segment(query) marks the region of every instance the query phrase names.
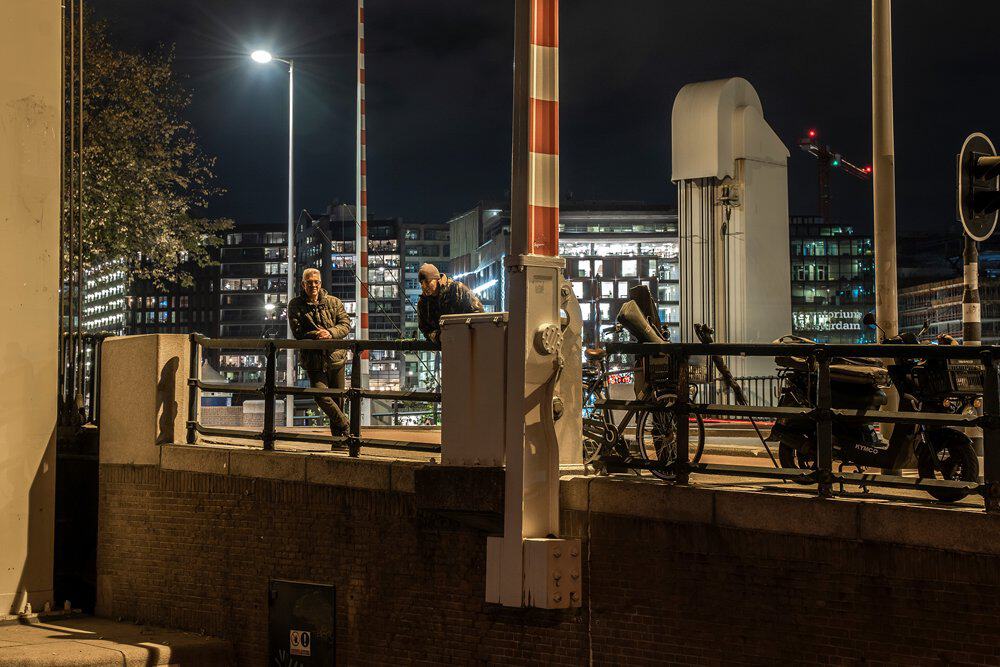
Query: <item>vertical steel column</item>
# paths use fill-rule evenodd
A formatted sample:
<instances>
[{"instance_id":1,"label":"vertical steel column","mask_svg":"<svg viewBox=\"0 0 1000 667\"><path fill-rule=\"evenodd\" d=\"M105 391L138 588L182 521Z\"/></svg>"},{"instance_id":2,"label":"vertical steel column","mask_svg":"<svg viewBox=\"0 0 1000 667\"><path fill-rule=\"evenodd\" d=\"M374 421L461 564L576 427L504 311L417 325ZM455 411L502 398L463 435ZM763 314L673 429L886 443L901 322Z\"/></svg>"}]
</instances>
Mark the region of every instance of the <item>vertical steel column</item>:
<instances>
[{"instance_id":1,"label":"vertical steel column","mask_svg":"<svg viewBox=\"0 0 1000 667\"><path fill-rule=\"evenodd\" d=\"M829 497L833 495L831 482L833 458L832 453L832 394L829 356L825 350L820 350L814 354L818 365L816 435L817 448L816 457L818 480L818 492L821 497Z\"/></svg>"},{"instance_id":2,"label":"vertical steel column","mask_svg":"<svg viewBox=\"0 0 1000 667\"><path fill-rule=\"evenodd\" d=\"M276 381L277 349L274 341L267 341L265 379L263 389L264 403L263 438L263 449L267 451L273 451L275 447L275 420L276 398Z\"/></svg>"},{"instance_id":3,"label":"vertical steel column","mask_svg":"<svg viewBox=\"0 0 1000 667\"><path fill-rule=\"evenodd\" d=\"M286 246L287 262L286 281L286 338L294 339L288 312L289 305L294 295L295 279L294 199L294 59L288 59L289 75L289 113L288 148L288 213ZM285 366L286 370L285 384L289 386L296 386L296 371L294 359L294 349L286 348ZM294 395L285 395L285 423L287 427L294 427Z\"/></svg>"},{"instance_id":4,"label":"vertical steel column","mask_svg":"<svg viewBox=\"0 0 1000 667\"><path fill-rule=\"evenodd\" d=\"M677 484L687 484L689 480L689 399L690 395L689 384L689 355L683 352L672 356L675 366L674 373L677 380L676 419L676 448L675 479Z\"/></svg>"},{"instance_id":5,"label":"vertical steel column","mask_svg":"<svg viewBox=\"0 0 1000 667\"><path fill-rule=\"evenodd\" d=\"M78 113L78 141L79 163L77 172L78 186L77 247L77 315L78 319L75 363L78 365L76 395L73 409L78 410L82 405L84 383L83 372L83 337L84 269L84 245L83 241L84 225L84 119L83 111L84 105L84 0L78 0L78 58L79 76Z\"/></svg>"},{"instance_id":6,"label":"vertical steel column","mask_svg":"<svg viewBox=\"0 0 1000 667\"><path fill-rule=\"evenodd\" d=\"M984 367L983 428L984 481L986 486L985 501L985 511L992 513L1000 512L1000 379L998 375L997 362L992 346L982 352L982 362Z\"/></svg>"},{"instance_id":7,"label":"vertical steel column","mask_svg":"<svg viewBox=\"0 0 1000 667\"><path fill-rule=\"evenodd\" d=\"M75 305L74 296L75 274L75 258L76 182L76 97L77 93L75 0L68 0L66 17L69 25L69 85L67 105L69 113L68 140L69 144L66 201L66 232L65 245L59 250L66 255L65 276L60 276L60 280L65 280L65 292L64 296L67 316L66 335L61 342L63 349L63 361L66 366L63 385L64 417L68 423L73 423L71 412L76 370L74 362L75 342Z\"/></svg>"},{"instance_id":8,"label":"vertical steel column","mask_svg":"<svg viewBox=\"0 0 1000 667\"><path fill-rule=\"evenodd\" d=\"M891 8L891 0L872 0L872 94L874 241L876 320L889 338L898 334L898 324L894 166L894 133L893 122Z\"/></svg>"},{"instance_id":9,"label":"vertical steel column","mask_svg":"<svg viewBox=\"0 0 1000 667\"><path fill-rule=\"evenodd\" d=\"M352 354L352 362L350 384L350 413L349 417L350 425L348 440L349 456L354 457L359 456L360 444L362 411L361 406L361 395L363 372L361 362L361 353L360 346L356 343L351 346Z\"/></svg>"},{"instance_id":10,"label":"vertical steel column","mask_svg":"<svg viewBox=\"0 0 1000 667\"><path fill-rule=\"evenodd\" d=\"M197 384L200 379L200 348L198 334L193 333L190 337L190 350L188 383L189 387L188 400L187 444L197 444L197 432L196 428L199 417L200 390Z\"/></svg>"}]
</instances>

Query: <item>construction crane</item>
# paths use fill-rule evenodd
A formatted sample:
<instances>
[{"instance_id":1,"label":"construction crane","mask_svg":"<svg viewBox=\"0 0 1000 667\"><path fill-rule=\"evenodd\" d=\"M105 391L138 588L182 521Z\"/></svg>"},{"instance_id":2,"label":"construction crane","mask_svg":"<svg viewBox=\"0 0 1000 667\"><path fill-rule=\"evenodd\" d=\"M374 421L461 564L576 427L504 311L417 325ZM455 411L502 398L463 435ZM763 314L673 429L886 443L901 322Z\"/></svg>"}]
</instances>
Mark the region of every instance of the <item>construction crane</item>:
<instances>
[{"instance_id":1,"label":"construction crane","mask_svg":"<svg viewBox=\"0 0 1000 667\"><path fill-rule=\"evenodd\" d=\"M838 169L860 180L870 181L872 177L872 166L861 167L844 159L839 152L834 151L828 146L820 144L817 140L817 130L809 129L806 136L798 141L801 149L817 158L818 164L819 204L819 214L825 220L830 220L831 207L830 180L830 169Z\"/></svg>"}]
</instances>

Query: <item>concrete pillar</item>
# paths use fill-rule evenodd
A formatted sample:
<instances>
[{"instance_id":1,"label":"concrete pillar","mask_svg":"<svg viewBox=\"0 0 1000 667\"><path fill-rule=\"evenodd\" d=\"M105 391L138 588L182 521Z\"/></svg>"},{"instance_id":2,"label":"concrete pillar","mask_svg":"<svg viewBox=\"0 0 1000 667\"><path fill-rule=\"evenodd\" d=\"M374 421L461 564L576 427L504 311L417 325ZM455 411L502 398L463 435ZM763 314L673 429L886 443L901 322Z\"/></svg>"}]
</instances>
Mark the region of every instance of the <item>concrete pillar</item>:
<instances>
[{"instance_id":1,"label":"concrete pillar","mask_svg":"<svg viewBox=\"0 0 1000 667\"><path fill-rule=\"evenodd\" d=\"M872 91L874 239L876 322L888 337L898 335L894 167L894 144L892 75L891 0L872 0Z\"/></svg>"},{"instance_id":2,"label":"concrete pillar","mask_svg":"<svg viewBox=\"0 0 1000 667\"><path fill-rule=\"evenodd\" d=\"M185 335L142 335L110 338L102 347L100 464L155 465L159 463L159 445L185 442L188 405L187 375L189 371L190 339Z\"/></svg>"},{"instance_id":3,"label":"concrete pillar","mask_svg":"<svg viewBox=\"0 0 1000 667\"><path fill-rule=\"evenodd\" d=\"M53 546L55 459L55 433L57 417L58 249L59 240L61 71L60 66L60 3L56 0L3 0L0 4L0 228L3 238L0 265L0 319L4 324L0 329L0 403L3 413L0 423L0 616L21 611L27 601L37 610L53 600Z\"/></svg>"}]
</instances>

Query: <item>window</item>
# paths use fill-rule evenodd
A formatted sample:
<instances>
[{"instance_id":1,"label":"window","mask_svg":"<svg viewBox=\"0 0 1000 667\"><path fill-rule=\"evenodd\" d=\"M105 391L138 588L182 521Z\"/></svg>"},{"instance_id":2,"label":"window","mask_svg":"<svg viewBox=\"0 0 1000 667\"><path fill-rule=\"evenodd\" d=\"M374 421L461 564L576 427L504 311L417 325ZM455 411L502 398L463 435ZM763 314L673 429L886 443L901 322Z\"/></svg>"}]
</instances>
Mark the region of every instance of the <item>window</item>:
<instances>
[{"instance_id":1,"label":"window","mask_svg":"<svg viewBox=\"0 0 1000 667\"><path fill-rule=\"evenodd\" d=\"M657 274L657 259L649 259L648 262L648 267L646 277L651 278L655 278Z\"/></svg>"},{"instance_id":2,"label":"window","mask_svg":"<svg viewBox=\"0 0 1000 667\"><path fill-rule=\"evenodd\" d=\"M618 298L623 299L628 299L629 284L623 281L619 281L617 287L617 292Z\"/></svg>"},{"instance_id":3,"label":"window","mask_svg":"<svg viewBox=\"0 0 1000 667\"><path fill-rule=\"evenodd\" d=\"M606 302L600 302L599 304L600 316L601 321L610 321L610 303Z\"/></svg>"},{"instance_id":4,"label":"window","mask_svg":"<svg viewBox=\"0 0 1000 667\"><path fill-rule=\"evenodd\" d=\"M603 276L604 274L603 260L594 260L594 276Z\"/></svg>"},{"instance_id":5,"label":"window","mask_svg":"<svg viewBox=\"0 0 1000 667\"><path fill-rule=\"evenodd\" d=\"M622 260L622 266L621 277L638 277L638 261L633 259L628 259L626 260Z\"/></svg>"},{"instance_id":6,"label":"window","mask_svg":"<svg viewBox=\"0 0 1000 667\"><path fill-rule=\"evenodd\" d=\"M601 298L614 298L614 282L608 281L602 281L600 288L600 294Z\"/></svg>"},{"instance_id":7,"label":"window","mask_svg":"<svg viewBox=\"0 0 1000 667\"><path fill-rule=\"evenodd\" d=\"M581 303L580 306L581 312L581 316L583 320L590 320L592 316L590 303Z\"/></svg>"},{"instance_id":8,"label":"window","mask_svg":"<svg viewBox=\"0 0 1000 667\"><path fill-rule=\"evenodd\" d=\"M404 233L404 238L407 240L418 240L420 237L419 230L414 228L407 228Z\"/></svg>"},{"instance_id":9,"label":"window","mask_svg":"<svg viewBox=\"0 0 1000 667\"><path fill-rule=\"evenodd\" d=\"M578 277L590 277L591 273L591 262L588 260L578 260L577 265L577 273Z\"/></svg>"},{"instance_id":10,"label":"window","mask_svg":"<svg viewBox=\"0 0 1000 667\"><path fill-rule=\"evenodd\" d=\"M579 281L572 281L572 287L573 291L577 299L583 299L584 297L583 283Z\"/></svg>"}]
</instances>

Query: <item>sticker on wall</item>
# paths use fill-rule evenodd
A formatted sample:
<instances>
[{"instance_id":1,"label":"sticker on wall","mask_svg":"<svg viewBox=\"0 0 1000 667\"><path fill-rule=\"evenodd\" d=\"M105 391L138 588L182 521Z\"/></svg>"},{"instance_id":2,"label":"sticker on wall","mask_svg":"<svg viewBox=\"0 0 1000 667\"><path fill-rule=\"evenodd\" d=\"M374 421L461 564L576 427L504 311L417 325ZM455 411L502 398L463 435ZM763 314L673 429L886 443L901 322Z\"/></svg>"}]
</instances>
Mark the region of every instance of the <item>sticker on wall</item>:
<instances>
[{"instance_id":1,"label":"sticker on wall","mask_svg":"<svg viewBox=\"0 0 1000 667\"><path fill-rule=\"evenodd\" d=\"M311 635L309 631L290 630L290 654L294 656L311 656Z\"/></svg>"}]
</instances>

